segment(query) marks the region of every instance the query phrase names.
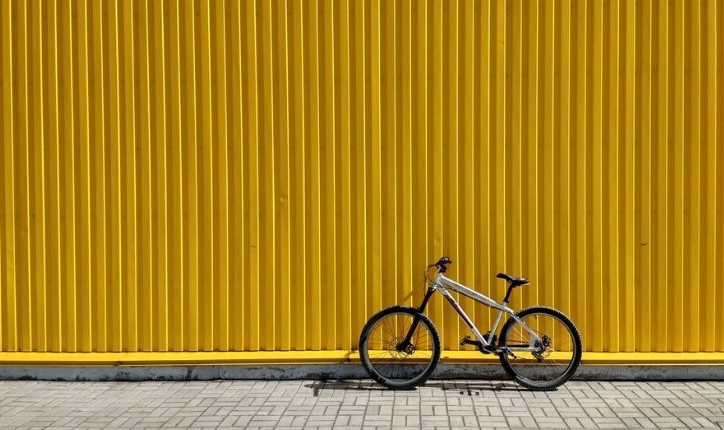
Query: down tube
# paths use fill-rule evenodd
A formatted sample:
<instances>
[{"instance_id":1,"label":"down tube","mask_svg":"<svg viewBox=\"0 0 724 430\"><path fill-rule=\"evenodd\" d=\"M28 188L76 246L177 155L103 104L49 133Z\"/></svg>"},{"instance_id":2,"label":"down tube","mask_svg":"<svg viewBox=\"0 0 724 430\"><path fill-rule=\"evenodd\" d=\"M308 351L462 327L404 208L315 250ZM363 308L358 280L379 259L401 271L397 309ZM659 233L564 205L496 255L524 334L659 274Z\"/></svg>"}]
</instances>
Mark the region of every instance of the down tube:
<instances>
[{"instance_id":1,"label":"down tube","mask_svg":"<svg viewBox=\"0 0 724 430\"><path fill-rule=\"evenodd\" d=\"M472 321L448 291L440 287L439 289L443 295L470 329L483 346L488 346L489 344L479 331Z\"/></svg>"}]
</instances>

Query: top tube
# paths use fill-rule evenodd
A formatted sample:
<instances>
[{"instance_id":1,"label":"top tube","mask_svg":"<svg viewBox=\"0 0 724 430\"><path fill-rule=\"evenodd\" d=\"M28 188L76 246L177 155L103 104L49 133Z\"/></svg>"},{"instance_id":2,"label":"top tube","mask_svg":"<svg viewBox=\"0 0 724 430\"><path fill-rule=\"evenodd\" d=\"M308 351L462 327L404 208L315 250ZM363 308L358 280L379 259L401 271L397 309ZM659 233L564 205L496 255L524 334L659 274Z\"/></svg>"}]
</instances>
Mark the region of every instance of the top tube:
<instances>
[{"instance_id":1,"label":"top tube","mask_svg":"<svg viewBox=\"0 0 724 430\"><path fill-rule=\"evenodd\" d=\"M515 312L510 308L505 303L501 304L488 297L445 276L441 273L438 273L435 280L436 284L445 288L446 286L455 291L478 302L482 303L493 308L512 314Z\"/></svg>"}]
</instances>

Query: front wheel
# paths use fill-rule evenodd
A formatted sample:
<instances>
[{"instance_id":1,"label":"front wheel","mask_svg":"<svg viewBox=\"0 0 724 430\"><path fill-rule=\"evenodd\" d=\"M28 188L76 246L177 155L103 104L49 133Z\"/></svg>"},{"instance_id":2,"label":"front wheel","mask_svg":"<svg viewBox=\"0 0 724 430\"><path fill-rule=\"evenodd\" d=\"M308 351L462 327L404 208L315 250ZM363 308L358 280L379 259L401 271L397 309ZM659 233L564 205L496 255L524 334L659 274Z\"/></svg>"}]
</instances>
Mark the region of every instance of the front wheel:
<instances>
[{"instance_id":1,"label":"front wheel","mask_svg":"<svg viewBox=\"0 0 724 430\"><path fill-rule=\"evenodd\" d=\"M410 389L425 382L435 369L440 358L440 341L436 328L430 320L416 309L399 306L395 306L383 310L372 316L363 329L359 342L360 360L371 378L390 389Z\"/></svg>"},{"instance_id":2,"label":"front wheel","mask_svg":"<svg viewBox=\"0 0 724 430\"><path fill-rule=\"evenodd\" d=\"M501 364L509 375L521 385L534 390L550 390L562 385L575 373L581 361L582 353L582 344L579 332L571 320L564 314L554 309L546 307L533 307L524 310L509 319L501 330L499 342Z\"/></svg>"}]
</instances>

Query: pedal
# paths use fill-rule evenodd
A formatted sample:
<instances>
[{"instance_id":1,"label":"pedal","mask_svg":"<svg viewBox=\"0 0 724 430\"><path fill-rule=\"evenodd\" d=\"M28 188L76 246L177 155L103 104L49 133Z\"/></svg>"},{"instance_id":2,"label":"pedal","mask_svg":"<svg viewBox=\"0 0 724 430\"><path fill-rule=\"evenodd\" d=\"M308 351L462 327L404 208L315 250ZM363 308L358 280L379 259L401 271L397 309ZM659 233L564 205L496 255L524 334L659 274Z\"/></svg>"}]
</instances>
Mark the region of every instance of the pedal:
<instances>
[{"instance_id":1,"label":"pedal","mask_svg":"<svg viewBox=\"0 0 724 430\"><path fill-rule=\"evenodd\" d=\"M483 348L480 342L476 340L471 340L470 336L468 335L467 335L461 340L460 345L473 345L479 349Z\"/></svg>"}]
</instances>

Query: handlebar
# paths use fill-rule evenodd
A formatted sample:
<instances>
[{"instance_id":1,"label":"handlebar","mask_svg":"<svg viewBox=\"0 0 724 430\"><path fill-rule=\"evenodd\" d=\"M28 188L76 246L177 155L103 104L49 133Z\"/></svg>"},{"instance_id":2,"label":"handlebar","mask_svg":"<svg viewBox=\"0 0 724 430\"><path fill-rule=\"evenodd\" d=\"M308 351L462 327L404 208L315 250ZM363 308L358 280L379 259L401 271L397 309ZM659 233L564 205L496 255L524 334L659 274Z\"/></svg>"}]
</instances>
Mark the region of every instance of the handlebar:
<instances>
[{"instance_id":1,"label":"handlebar","mask_svg":"<svg viewBox=\"0 0 724 430\"><path fill-rule=\"evenodd\" d=\"M443 256L435 263L428 266L428 268L435 267L437 268L440 273L444 273L447 269L447 265L452 264L452 260L450 258Z\"/></svg>"}]
</instances>

